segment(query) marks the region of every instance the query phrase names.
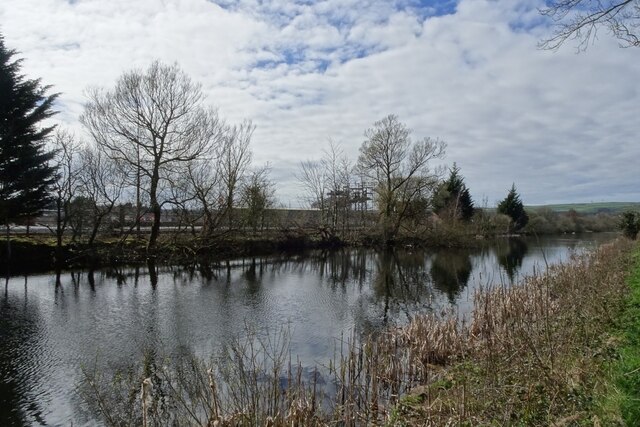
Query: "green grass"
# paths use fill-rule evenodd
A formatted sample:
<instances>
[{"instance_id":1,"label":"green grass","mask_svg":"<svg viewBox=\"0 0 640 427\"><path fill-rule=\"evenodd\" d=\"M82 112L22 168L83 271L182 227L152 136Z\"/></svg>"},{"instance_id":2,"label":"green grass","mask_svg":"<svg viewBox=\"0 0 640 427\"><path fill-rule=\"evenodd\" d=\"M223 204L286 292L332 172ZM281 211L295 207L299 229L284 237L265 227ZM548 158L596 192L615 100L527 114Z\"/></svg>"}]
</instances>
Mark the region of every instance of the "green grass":
<instances>
[{"instance_id":1,"label":"green grass","mask_svg":"<svg viewBox=\"0 0 640 427\"><path fill-rule=\"evenodd\" d=\"M640 247L637 247L633 255L631 271L627 279L629 292L620 321L610 340L614 345L612 357L605 367L604 392L596 400L596 413L605 425L620 425L635 426L640 425Z\"/></svg>"},{"instance_id":2,"label":"green grass","mask_svg":"<svg viewBox=\"0 0 640 427\"><path fill-rule=\"evenodd\" d=\"M615 381L619 394L616 399L621 415L627 425L632 426L639 425L640 421L640 247L635 251L633 271L627 280L631 291L622 320L623 344L619 351L619 357L613 366Z\"/></svg>"},{"instance_id":3,"label":"green grass","mask_svg":"<svg viewBox=\"0 0 640 427\"><path fill-rule=\"evenodd\" d=\"M601 212L610 213L620 213L626 210L640 210L640 202L599 202L595 203L584 203L562 204L538 205L525 207L528 209L539 209L544 208L549 209L555 212L567 212L572 209L581 214L596 214Z\"/></svg>"}]
</instances>

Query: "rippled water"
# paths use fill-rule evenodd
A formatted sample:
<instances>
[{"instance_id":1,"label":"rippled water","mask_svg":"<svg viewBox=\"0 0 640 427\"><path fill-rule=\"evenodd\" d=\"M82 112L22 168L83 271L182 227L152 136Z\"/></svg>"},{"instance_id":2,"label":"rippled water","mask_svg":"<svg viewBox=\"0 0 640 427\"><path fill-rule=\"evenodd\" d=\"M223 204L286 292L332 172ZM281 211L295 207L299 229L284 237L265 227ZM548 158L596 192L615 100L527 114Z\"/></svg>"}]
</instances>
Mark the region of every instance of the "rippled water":
<instances>
[{"instance_id":1,"label":"rippled water","mask_svg":"<svg viewBox=\"0 0 640 427\"><path fill-rule=\"evenodd\" d=\"M609 239L612 235L592 235L584 237L504 241L481 249L461 250L377 252L363 249L305 253L297 256L248 258L210 266L106 269L92 272L82 271L8 278L0 302L0 425L94 425L98 422L77 393L77 385L82 378L82 368L115 369L140 360L144 352L151 349L169 355L192 353L204 356L214 353L224 343L252 328L268 334L287 326L291 332L291 350L305 365L324 364L333 353L337 340L346 335L374 332L390 324L403 323L419 312L440 311L454 306L462 315L471 309L473 291L480 285L499 282L512 283L521 276L565 259L572 253Z\"/></svg>"}]
</instances>

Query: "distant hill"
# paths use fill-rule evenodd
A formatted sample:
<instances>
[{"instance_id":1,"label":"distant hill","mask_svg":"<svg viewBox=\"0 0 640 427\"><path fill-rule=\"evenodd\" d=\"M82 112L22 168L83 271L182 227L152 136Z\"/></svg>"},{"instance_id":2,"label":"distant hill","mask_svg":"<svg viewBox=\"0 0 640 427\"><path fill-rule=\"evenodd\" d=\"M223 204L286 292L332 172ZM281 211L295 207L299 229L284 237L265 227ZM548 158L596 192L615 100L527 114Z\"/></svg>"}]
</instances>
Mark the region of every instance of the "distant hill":
<instances>
[{"instance_id":1,"label":"distant hill","mask_svg":"<svg viewBox=\"0 0 640 427\"><path fill-rule=\"evenodd\" d=\"M562 204L539 205L533 206L526 206L526 209L531 210L546 208L556 212L566 212L572 209L579 213L584 214L611 213L620 213L626 210L636 210L640 211L640 202L599 202L595 203L584 203Z\"/></svg>"}]
</instances>

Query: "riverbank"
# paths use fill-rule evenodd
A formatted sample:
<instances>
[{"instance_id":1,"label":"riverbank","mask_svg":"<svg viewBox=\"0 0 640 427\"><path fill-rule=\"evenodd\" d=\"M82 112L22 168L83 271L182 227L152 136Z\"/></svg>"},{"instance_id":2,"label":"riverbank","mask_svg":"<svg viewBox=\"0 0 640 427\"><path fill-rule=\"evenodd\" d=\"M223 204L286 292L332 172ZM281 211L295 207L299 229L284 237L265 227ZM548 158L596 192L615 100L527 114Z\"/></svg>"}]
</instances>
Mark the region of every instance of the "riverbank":
<instances>
[{"instance_id":1,"label":"riverbank","mask_svg":"<svg viewBox=\"0 0 640 427\"><path fill-rule=\"evenodd\" d=\"M448 333L440 322L422 320L405 328L406 341L422 352L426 349L435 356L430 360L445 360L440 369L434 369L429 361L429 379L409 390L393 407L390 413L392 423L439 425L508 425L636 425L640 405L637 399L640 380L638 349L639 316L637 275L640 268L637 244L621 240L603 246L595 253L552 268L545 274L529 278L519 285L511 288L489 288L476 293L474 313L467 325Z\"/></svg>"},{"instance_id":2,"label":"riverbank","mask_svg":"<svg viewBox=\"0 0 640 427\"><path fill-rule=\"evenodd\" d=\"M197 263L206 263L241 257L296 253L307 250L346 247L359 247L382 248L388 247L376 233L354 233L345 237L323 234L320 230L298 231L275 231L267 233L236 233L205 239L185 233L177 235L168 234L161 237L156 248L151 253L147 251L145 238L132 236L126 239L115 238L101 238L92 245L65 240L61 248L57 248L55 238L45 235L11 236L11 254L9 258L6 242L0 243L0 270L14 274L50 271L57 269L85 268L90 269L113 266L145 264L150 258L159 264L183 265ZM421 238L411 237L400 237L392 243L392 247L421 249L430 248L477 248L493 240L458 230L440 229Z\"/></svg>"},{"instance_id":3,"label":"riverbank","mask_svg":"<svg viewBox=\"0 0 640 427\"><path fill-rule=\"evenodd\" d=\"M292 233L282 233L264 237L260 236L222 237L205 241L185 235L176 238L169 236L160 240L157 248L151 254L147 251L145 239L131 237L125 240L117 239L102 239L89 246L82 243L65 242L61 248L57 248L53 238L45 236L13 237L11 243L11 257L7 257L7 247L5 242L0 247L0 269L6 272L8 267L11 274L51 271L57 269L85 268L92 269L113 266L145 264L150 258L159 264L180 265L214 261L249 256L256 256L283 253L295 253L305 250L340 247L349 244L337 239L320 239L314 236Z\"/></svg>"},{"instance_id":4,"label":"riverbank","mask_svg":"<svg viewBox=\"0 0 640 427\"><path fill-rule=\"evenodd\" d=\"M607 367L607 386L604 394L599 398L598 403L603 419L612 423L625 424L629 426L637 425L640 420L640 247L637 247L633 256L633 266L627 281L629 291L619 323L613 332L613 337L618 343L611 361Z\"/></svg>"},{"instance_id":5,"label":"riverbank","mask_svg":"<svg viewBox=\"0 0 640 427\"><path fill-rule=\"evenodd\" d=\"M585 424L622 425L622 408L611 404L623 399L606 397L619 388L612 372L621 372L623 378L634 378L634 370L614 369L626 344L619 336L629 296L628 273L633 261L629 254L638 247L628 241L620 240L533 276L514 286L488 286L474 293L475 311L462 322L456 312L416 317L408 326L395 328L362 341L356 337L337 350L335 358L317 370L292 363L296 356L288 354L286 336L267 340L252 337L240 339L209 361L187 356L171 360L152 355L113 382L108 377L90 376L84 394L104 417L117 423L141 423L143 411L160 426L176 422L209 425L321 425L337 423L348 425L581 425ZM141 401L139 391L142 383L147 384ZM633 394L629 400L634 408Z\"/></svg>"}]
</instances>

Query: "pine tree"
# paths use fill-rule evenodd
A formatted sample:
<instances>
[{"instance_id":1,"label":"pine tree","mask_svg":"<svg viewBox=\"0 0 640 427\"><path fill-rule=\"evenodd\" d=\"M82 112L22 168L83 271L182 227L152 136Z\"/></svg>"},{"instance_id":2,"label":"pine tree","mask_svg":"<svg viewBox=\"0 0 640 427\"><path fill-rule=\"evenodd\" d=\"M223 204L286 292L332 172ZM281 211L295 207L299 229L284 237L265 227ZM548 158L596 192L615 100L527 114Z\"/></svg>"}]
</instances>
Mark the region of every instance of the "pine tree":
<instances>
[{"instance_id":1,"label":"pine tree","mask_svg":"<svg viewBox=\"0 0 640 427\"><path fill-rule=\"evenodd\" d=\"M497 209L498 213L509 216L513 222L514 230L517 231L523 228L527 224L529 219L519 195L516 190L515 184L513 184L506 198L499 203Z\"/></svg>"},{"instance_id":2,"label":"pine tree","mask_svg":"<svg viewBox=\"0 0 640 427\"><path fill-rule=\"evenodd\" d=\"M454 163L447 181L443 182L437 196L435 207L437 213L449 212L456 218L462 219L464 221L469 221L475 212L474 204L469 191L460 172L460 168Z\"/></svg>"},{"instance_id":3,"label":"pine tree","mask_svg":"<svg viewBox=\"0 0 640 427\"><path fill-rule=\"evenodd\" d=\"M50 200L49 187L55 178L55 169L48 164L54 154L45 150L46 138L55 126L40 126L41 122L55 114L51 107L58 94L46 95L50 87L41 85L40 79L30 80L20 74L21 59L11 59L16 55L16 51L7 49L4 44L4 40L0 34L0 220L9 231L9 224L39 215Z\"/></svg>"}]
</instances>

